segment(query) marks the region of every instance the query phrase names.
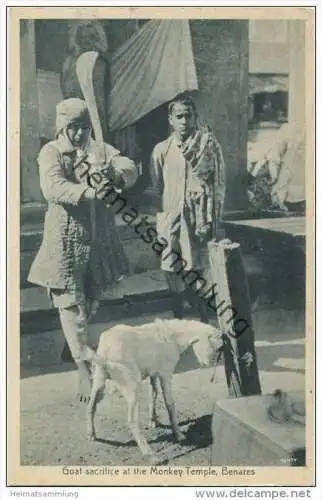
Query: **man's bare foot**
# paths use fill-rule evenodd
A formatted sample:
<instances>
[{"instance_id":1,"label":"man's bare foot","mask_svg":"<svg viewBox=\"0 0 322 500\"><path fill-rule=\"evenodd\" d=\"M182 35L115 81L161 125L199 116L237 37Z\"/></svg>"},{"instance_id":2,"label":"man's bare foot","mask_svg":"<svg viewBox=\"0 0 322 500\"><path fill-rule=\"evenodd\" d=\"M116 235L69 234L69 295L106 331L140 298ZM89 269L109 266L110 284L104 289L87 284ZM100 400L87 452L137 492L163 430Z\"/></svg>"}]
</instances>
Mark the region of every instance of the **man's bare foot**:
<instances>
[{"instance_id":1,"label":"man's bare foot","mask_svg":"<svg viewBox=\"0 0 322 500\"><path fill-rule=\"evenodd\" d=\"M161 427L161 424L157 418L156 417L149 420L149 421L146 426L147 429L154 429L158 427Z\"/></svg>"},{"instance_id":2,"label":"man's bare foot","mask_svg":"<svg viewBox=\"0 0 322 500\"><path fill-rule=\"evenodd\" d=\"M78 372L78 386L77 399L81 402L88 403L90 397L92 381L91 380L91 373L88 362L83 361L77 362Z\"/></svg>"}]
</instances>

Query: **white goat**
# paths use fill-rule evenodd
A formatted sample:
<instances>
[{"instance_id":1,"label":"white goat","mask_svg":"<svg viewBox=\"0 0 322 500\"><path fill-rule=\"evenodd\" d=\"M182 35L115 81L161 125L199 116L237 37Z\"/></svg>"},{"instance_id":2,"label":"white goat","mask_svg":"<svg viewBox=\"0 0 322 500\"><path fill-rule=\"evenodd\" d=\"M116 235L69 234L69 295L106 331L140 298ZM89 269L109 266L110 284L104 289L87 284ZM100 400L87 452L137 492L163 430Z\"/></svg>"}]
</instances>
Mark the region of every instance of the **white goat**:
<instances>
[{"instance_id":1,"label":"white goat","mask_svg":"<svg viewBox=\"0 0 322 500\"><path fill-rule=\"evenodd\" d=\"M139 427L139 394L140 382L150 376L152 393L150 401L149 416L152 424L156 424L157 420L156 410L157 382L159 378L165 403L173 431L175 440L182 441L184 436L179 429L172 392L172 378L181 355L191 346L200 365L204 367L212 366L220 348L222 347L221 332L212 326L192 320L158 320L154 322L140 326L118 325L103 332L100 337L97 353L91 350L87 359L94 363L92 390L87 410L87 432L89 439L95 440L94 419L98 399L104 388L106 379L111 379L117 388L121 392L128 402L128 423L134 437L142 453L150 463L157 463L158 459L153 454Z\"/></svg>"}]
</instances>

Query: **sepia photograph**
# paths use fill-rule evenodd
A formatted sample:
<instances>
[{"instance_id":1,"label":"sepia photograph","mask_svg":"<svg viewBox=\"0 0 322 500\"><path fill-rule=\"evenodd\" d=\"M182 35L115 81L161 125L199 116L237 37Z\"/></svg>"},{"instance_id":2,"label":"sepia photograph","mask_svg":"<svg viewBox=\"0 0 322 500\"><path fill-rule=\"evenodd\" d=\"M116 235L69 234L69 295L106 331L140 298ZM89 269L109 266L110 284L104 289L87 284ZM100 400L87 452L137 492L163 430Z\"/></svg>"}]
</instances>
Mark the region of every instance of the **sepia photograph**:
<instances>
[{"instance_id":1,"label":"sepia photograph","mask_svg":"<svg viewBox=\"0 0 322 500\"><path fill-rule=\"evenodd\" d=\"M315 369L314 330L314 8L132 8L10 7L8 14L9 83L11 91L10 124L12 191L9 212L17 252L11 255L10 266L15 269L9 288L19 284L8 328L8 355L17 358L8 371L8 421L9 484L130 485L247 484L314 485L314 375Z\"/></svg>"}]
</instances>

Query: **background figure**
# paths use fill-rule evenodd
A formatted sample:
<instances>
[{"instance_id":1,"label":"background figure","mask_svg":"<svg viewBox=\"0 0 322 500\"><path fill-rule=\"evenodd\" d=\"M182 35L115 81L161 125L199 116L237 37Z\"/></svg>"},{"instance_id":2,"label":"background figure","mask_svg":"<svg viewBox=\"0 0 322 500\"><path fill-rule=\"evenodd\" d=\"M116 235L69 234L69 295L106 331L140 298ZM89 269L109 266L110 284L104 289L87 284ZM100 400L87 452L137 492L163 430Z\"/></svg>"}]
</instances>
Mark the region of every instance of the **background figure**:
<instances>
[{"instance_id":1,"label":"background figure","mask_svg":"<svg viewBox=\"0 0 322 500\"><path fill-rule=\"evenodd\" d=\"M278 175L272 189L272 198L285 205L288 210L305 214L305 131L296 127L292 127L287 123L281 127L274 145L268 154L268 159L271 164L275 165L278 170Z\"/></svg>"},{"instance_id":2,"label":"background figure","mask_svg":"<svg viewBox=\"0 0 322 500\"><path fill-rule=\"evenodd\" d=\"M61 75L61 88L64 99L75 97L84 99L79 83L76 71L76 65L78 57L83 53L89 51L95 51L100 54L96 61L93 73L93 84L95 97L104 137L105 142L109 140L108 121L108 97L110 88L109 69L109 64L107 56L108 44L105 32L102 24L98 21L80 21L71 27L69 43L68 54L62 66Z\"/></svg>"},{"instance_id":3,"label":"background figure","mask_svg":"<svg viewBox=\"0 0 322 500\"><path fill-rule=\"evenodd\" d=\"M207 281L206 273L209 269L207 242L216 237L218 224L222 211L225 193L224 161L220 145L209 127L199 128L197 124L197 114L194 102L190 96L184 93L178 96L169 104L168 111L169 124L173 132L166 140L157 144L153 150L151 163L153 183L162 200L162 212L158 214L157 221L158 236L168 243L163 251L161 266L165 273L170 289L173 293L173 312L175 317L181 318L183 314L183 291L198 308L201 321L208 323L207 306L196 292L200 282L196 277L196 272ZM189 281L181 279L185 273L190 270ZM191 276L196 278L191 282Z\"/></svg>"},{"instance_id":4,"label":"background figure","mask_svg":"<svg viewBox=\"0 0 322 500\"><path fill-rule=\"evenodd\" d=\"M267 210L292 211L302 213L305 211L305 192L303 179L305 178L305 155L304 134L291 132L289 124L285 122L277 132L272 145L264 150L259 157L258 153L252 159L252 151L249 152L248 167L248 198L251 205L258 210Z\"/></svg>"}]
</instances>

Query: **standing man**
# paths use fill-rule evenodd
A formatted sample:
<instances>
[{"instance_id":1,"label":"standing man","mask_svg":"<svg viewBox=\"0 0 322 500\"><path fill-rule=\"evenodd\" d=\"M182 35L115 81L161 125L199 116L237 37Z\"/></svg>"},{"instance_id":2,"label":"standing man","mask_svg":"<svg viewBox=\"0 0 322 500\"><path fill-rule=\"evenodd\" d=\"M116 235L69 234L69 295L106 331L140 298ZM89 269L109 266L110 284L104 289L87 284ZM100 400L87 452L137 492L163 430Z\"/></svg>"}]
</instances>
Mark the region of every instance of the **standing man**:
<instances>
[{"instance_id":1,"label":"standing man","mask_svg":"<svg viewBox=\"0 0 322 500\"><path fill-rule=\"evenodd\" d=\"M45 218L43 240L29 272L28 281L47 289L55 308L58 308L62 329L74 360L78 368L79 380L78 396L81 401L88 401L91 388L90 368L87 362L88 344L88 321L96 311L103 293L108 289L114 289L119 286L121 280L128 272L128 262L116 228L113 208L107 205L107 199L112 185L120 189L131 187L137 180L137 170L135 164L112 146L105 142L106 165L98 165L99 153L97 144L91 137L92 126L87 106L83 100L76 98L69 98L57 104L56 121L56 137L41 149L38 158L41 189L48 204ZM103 181L96 181L90 176L93 168L98 175Z\"/></svg>"},{"instance_id":2,"label":"standing man","mask_svg":"<svg viewBox=\"0 0 322 500\"><path fill-rule=\"evenodd\" d=\"M173 313L176 318L183 318L183 300L182 291L188 293L197 306L201 321L208 323L207 307L204 301L198 297L196 284L188 286L185 282L180 271L197 271L202 277L209 268L207 242L216 237L216 230L222 213L225 191L224 161L220 145L209 127L200 128L197 123L197 114L195 105L191 97L183 93L170 102L168 108L168 118L172 133L166 140L157 144L153 150L151 163L153 183L162 201L162 212L158 214L157 221L158 236L163 238L167 245L163 252L161 260L161 268L164 272L172 295Z\"/></svg>"}]
</instances>

